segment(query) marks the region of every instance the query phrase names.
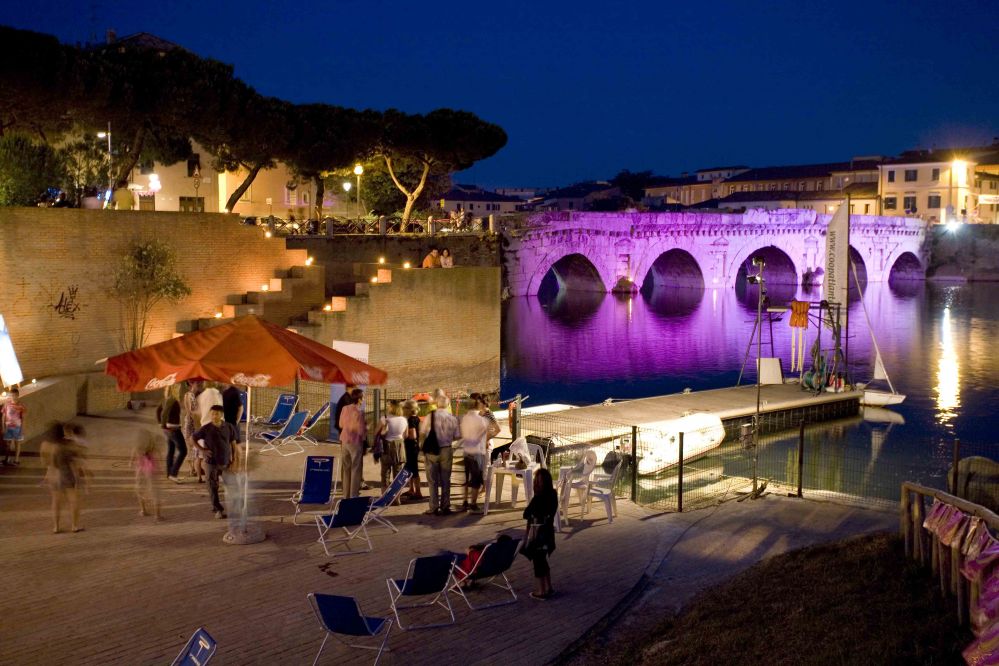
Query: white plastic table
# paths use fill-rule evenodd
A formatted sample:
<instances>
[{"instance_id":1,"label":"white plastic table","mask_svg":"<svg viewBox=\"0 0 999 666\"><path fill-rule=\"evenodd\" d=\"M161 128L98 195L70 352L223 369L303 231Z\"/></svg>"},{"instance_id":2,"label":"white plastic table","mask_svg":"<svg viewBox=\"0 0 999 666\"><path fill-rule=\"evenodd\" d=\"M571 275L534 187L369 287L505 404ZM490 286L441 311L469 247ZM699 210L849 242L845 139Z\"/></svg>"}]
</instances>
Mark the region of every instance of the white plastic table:
<instances>
[{"instance_id":1,"label":"white plastic table","mask_svg":"<svg viewBox=\"0 0 999 666\"><path fill-rule=\"evenodd\" d=\"M495 486L496 494L495 503L499 505L506 476L520 477L525 487L525 499L529 503L533 497L533 473L541 466L536 463L530 465L525 469L516 469L513 462L506 464L498 460L488 468L485 480L484 506L483 511L484 515L488 515L490 503L490 489ZM512 484L511 493L511 505L516 508L518 489L516 484Z\"/></svg>"}]
</instances>

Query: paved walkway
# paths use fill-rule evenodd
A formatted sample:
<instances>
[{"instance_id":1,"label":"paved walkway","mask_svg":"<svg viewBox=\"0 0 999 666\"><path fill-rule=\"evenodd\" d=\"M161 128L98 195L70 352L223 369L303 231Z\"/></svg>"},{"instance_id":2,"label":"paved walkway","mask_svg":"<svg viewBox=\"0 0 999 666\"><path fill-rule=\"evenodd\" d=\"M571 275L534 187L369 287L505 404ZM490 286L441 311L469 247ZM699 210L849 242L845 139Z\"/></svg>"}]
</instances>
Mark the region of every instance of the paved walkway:
<instances>
[{"instance_id":1,"label":"paved walkway","mask_svg":"<svg viewBox=\"0 0 999 666\"><path fill-rule=\"evenodd\" d=\"M48 495L36 457L25 457L20 469L0 468L0 548L7 573L0 609L3 620L3 662L168 664L196 627L204 624L220 644L215 664L311 663L323 635L304 597L312 591L356 595L367 614L386 614L388 607L385 577L402 577L410 558L446 549L459 551L503 532L522 534L521 510L504 503L486 517L461 514L444 518L422 516L426 504L407 504L388 514L400 529L398 535L376 528L372 553L329 559L316 542L314 526L292 526L287 496L296 488L303 457L264 460L256 473L256 511L266 528L268 540L252 546L223 545L224 522L213 520L205 485L161 483L165 521L139 517L127 459L138 428L153 428L150 411L113 413L106 418L82 418L91 441L90 464L96 475L84 500L83 533L51 535ZM610 650L628 622L675 610L694 594L762 558L803 545L876 529L893 529L894 515L772 496L755 502L733 503L691 513L654 515L626 501L619 501L619 518L609 525L599 506L560 537L552 562L557 597L541 603L526 596L533 584L530 562L520 557L509 575L519 595L515 604L473 613L456 599L457 622L452 627L393 633L383 663L548 663L582 640ZM370 663L371 654L328 644L322 663ZM587 632L637 590L645 592L608 630ZM371 464L364 473L371 485L379 474Z\"/></svg>"}]
</instances>

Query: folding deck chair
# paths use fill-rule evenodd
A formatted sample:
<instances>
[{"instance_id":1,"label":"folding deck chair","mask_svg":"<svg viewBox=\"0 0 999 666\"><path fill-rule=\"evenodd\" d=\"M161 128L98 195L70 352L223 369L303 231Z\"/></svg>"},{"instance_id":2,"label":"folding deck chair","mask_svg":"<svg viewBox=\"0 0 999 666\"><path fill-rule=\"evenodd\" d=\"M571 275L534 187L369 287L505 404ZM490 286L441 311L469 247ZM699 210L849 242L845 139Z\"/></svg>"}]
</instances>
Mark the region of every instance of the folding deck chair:
<instances>
[{"instance_id":1,"label":"folding deck chair","mask_svg":"<svg viewBox=\"0 0 999 666\"><path fill-rule=\"evenodd\" d=\"M313 437L309 433L323 417L328 414L330 407L329 401L327 401L313 414L306 421L302 431L298 436L302 439L313 445L318 446L318 441Z\"/></svg>"},{"instance_id":2,"label":"folding deck chair","mask_svg":"<svg viewBox=\"0 0 999 666\"><path fill-rule=\"evenodd\" d=\"M203 627L196 630L182 650L171 664L171 666L203 666L209 662L215 654L217 645L215 640L208 633Z\"/></svg>"},{"instance_id":3,"label":"folding deck chair","mask_svg":"<svg viewBox=\"0 0 999 666\"><path fill-rule=\"evenodd\" d=\"M253 420L253 425L262 428L273 428L282 426L290 418L298 404L298 397L294 394L282 394L278 396L271 414L265 419L258 417Z\"/></svg>"},{"instance_id":4,"label":"folding deck chair","mask_svg":"<svg viewBox=\"0 0 999 666\"><path fill-rule=\"evenodd\" d=\"M309 593L308 598L316 616L325 632L325 636L312 666L317 664L328 639L331 635L346 646L377 651L374 664L377 665L386 646L392 625L392 617L368 617L363 615L356 599L352 597L313 593ZM371 646L348 643L339 636L362 637L377 637L384 629L384 636L379 646Z\"/></svg>"},{"instance_id":5,"label":"folding deck chair","mask_svg":"<svg viewBox=\"0 0 999 666\"><path fill-rule=\"evenodd\" d=\"M517 597L512 585L504 573L510 569L516 558L521 539L500 538L486 546L469 572L461 570L457 561L453 566L453 580L448 592L453 592L460 595L471 610L479 610L509 604L516 602ZM461 584L467 581L481 581L504 590L510 594L511 598L489 604L473 606ZM494 580L501 577L503 585Z\"/></svg>"},{"instance_id":6,"label":"folding deck chair","mask_svg":"<svg viewBox=\"0 0 999 666\"><path fill-rule=\"evenodd\" d=\"M454 583L453 568L456 554L442 554L433 556L415 558L411 560L405 578L401 580L393 579L386 579L392 609L395 615L397 625L403 630L444 626L455 623L455 615L446 590ZM450 622L404 626L399 614L399 610L431 607L436 605L440 606L450 613ZM428 602L405 605L398 604L399 599L403 597L429 596L434 595Z\"/></svg>"},{"instance_id":7,"label":"folding deck chair","mask_svg":"<svg viewBox=\"0 0 999 666\"><path fill-rule=\"evenodd\" d=\"M366 529L368 510L373 498L366 496L342 499L337 502L332 514L316 516L316 522L319 533L318 542L322 544L325 552L329 556L346 555L372 551L372 544ZM349 544L356 537L363 539L367 544L367 549L363 551L351 551ZM326 536L329 531L336 528L344 529L344 536L339 538L327 540ZM344 545L349 550L339 553L330 553L329 546Z\"/></svg>"},{"instance_id":8,"label":"folding deck chair","mask_svg":"<svg viewBox=\"0 0 999 666\"><path fill-rule=\"evenodd\" d=\"M297 520L303 504L323 505L326 512L332 512L337 483L335 472L336 468L334 456L308 456L306 459L301 486L297 492L293 494L290 500L295 506L295 513L293 517L293 524L298 525Z\"/></svg>"},{"instance_id":9,"label":"folding deck chair","mask_svg":"<svg viewBox=\"0 0 999 666\"><path fill-rule=\"evenodd\" d=\"M261 432L257 437L268 442L260 449L259 453L265 453L273 450L284 456L304 453L305 449L301 444L299 433L309 415L307 411L292 413L280 431ZM297 449L286 453L281 450L285 445Z\"/></svg>"},{"instance_id":10,"label":"folding deck chair","mask_svg":"<svg viewBox=\"0 0 999 666\"><path fill-rule=\"evenodd\" d=\"M388 527L394 532L398 532L398 529L387 519L383 515L386 510L398 499L409 482L412 476L412 472L405 469L401 469L394 479L392 483L384 492L382 496L373 501L365 518L365 524L376 521Z\"/></svg>"}]
</instances>

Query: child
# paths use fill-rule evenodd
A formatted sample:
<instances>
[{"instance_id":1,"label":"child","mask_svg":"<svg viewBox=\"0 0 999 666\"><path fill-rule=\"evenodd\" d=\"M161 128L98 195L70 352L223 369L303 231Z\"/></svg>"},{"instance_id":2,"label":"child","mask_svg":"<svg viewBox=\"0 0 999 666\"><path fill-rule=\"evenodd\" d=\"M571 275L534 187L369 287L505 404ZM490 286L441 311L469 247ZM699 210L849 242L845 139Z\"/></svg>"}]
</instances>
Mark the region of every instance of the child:
<instances>
[{"instance_id":1,"label":"child","mask_svg":"<svg viewBox=\"0 0 999 666\"><path fill-rule=\"evenodd\" d=\"M3 465L19 465L19 459L23 437L23 421L26 410L23 404L19 402L19 388L11 388L10 396L3 406L3 420L4 424L3 439L5 443ZM13 462L9 460L11 449L15 450Z\"/></svg>"},{"instance_id":2,"label":"child","mask_svg":"<svg viewBox=\"0 0 999 666\"><path fill-rule=\"evenodd\" d=\"M132 461L135 472L135 486L140 508L140 517L149 515L147 507L151 509L157 521L161 520L160 505L157 489L154 478L156 466L156 437L145 429L140 433L138 442L132 457Z\"/></svg>"}]
</instances>

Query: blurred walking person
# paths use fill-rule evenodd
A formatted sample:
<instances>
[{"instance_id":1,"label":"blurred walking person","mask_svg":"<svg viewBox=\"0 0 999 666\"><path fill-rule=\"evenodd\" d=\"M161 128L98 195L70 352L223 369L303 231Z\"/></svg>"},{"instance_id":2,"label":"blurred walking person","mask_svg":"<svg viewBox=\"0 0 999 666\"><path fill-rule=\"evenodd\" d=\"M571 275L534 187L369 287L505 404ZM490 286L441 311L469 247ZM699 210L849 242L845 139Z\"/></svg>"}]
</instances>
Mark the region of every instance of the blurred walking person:
<instances>
[{"instance_id":1,"label":"blurred walking person","mask_svg":"<svg viewBox=\"0 0 999 666\"><path fill-rule=\"evenodd\" d=\"M41 444L40 457L46 467L45 480L51 492L53 527L53 533L60 533L60 517L62 505L67 503L70 515L72 532L80 532L83 528L80 522L80 508L79 491L87 474L83 449L74 439L83 435L82 428L69 424L57 424L53 429L50 439Z\"/></svg>"},{"instance_id":2,"label":"blurred walking person","mask_svg":"<svg viewBox=\"0 0 999 666\"><path fill-rule=\"evenodd\" d=\"M180 385L175 384L168 387L165 400L161 410L160 423L166 436L168 447L166 461L166 472L168 479L176 483L180 483L178 475L183 462L188 452L186 440L182 428L182 413L180 397Z\"/></svg>"},{"instance_id":3,"label":"blurred walking person","mask_svg":"<svg viewBox=\"0 0 999 666\"><path fill-rule=\"evenodd\" d=\"M159 495L155 480L157 444L156 437L149 431L142 429L138 434L138 440L132 456L132 464L135 474L135 488L140 510L140 516L150 516L150 511L158 522L161 518Z\"/></svg>"},{"instance_id":4,"label":"blurred walking person","mask_svg":"<svg viewBox=\"0 0 999 666\"><path fill-rule=\"evenodd\" d=\"M196 476L199 483L204 483L204 472L202 462L204 455L202 450L194 440L194 432L201 427L201 415L197 398L203 389L204 383L200 380L188 380L187 384L189 389L183 396L181 403L182 408L181 413L182 432L185 439L189 455L190 476Z\"/></svg>"},{"instance_id":5,"label":"blurred walking person","mask_svg":"<svg viewBox=\"0 0 999 666\"><path fill-rule=\"evenodd\" d=\"M339 421L342 462L341 466L343 497L348 498L358 496L362 485L364 446L367 434L365 417L360 408L360 403L363 397L363 391L355 388L351 393L349 402L342 408Z\"/></svg>"}]
</instances>

